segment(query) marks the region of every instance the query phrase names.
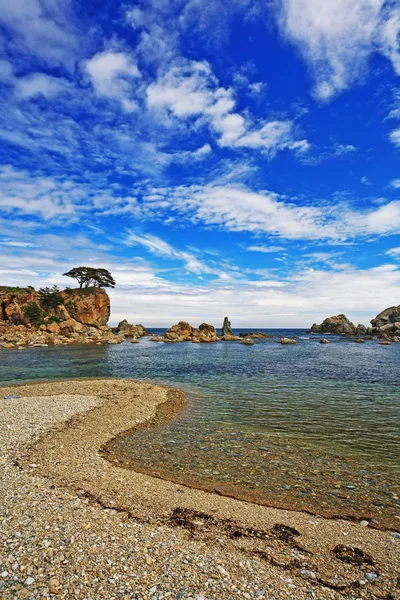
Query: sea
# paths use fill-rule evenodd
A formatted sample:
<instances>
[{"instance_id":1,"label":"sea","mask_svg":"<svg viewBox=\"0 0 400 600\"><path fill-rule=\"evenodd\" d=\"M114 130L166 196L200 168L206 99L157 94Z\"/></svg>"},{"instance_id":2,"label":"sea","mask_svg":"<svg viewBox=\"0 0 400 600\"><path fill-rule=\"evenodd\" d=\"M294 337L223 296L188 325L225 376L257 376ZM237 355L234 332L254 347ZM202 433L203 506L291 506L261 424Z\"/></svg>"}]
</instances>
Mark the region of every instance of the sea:
<instances>
[{"instance_id":1,"label":"sea","mask_svg":"<svg viewBox=\"0 0 400 600\"><path fill-rule=\"evenodd\" d=\"M261 329L274 337L256 340L252 347L229 341L207 344L151 342L147 336L134 345L128 340L119 345L73 345L62 347L28 348L22 351L0 349L0 384L57 379L100 377L129 378L163 383L180 388L186 395L186 406L171 423L139 431L124 433L109 444L111 456L126 467L186 485L260 504L332 517L368 521L370 526L400 530L400 343L382 347L375 338L360 344L344 336L310 334L300 329ZM280 345L279 334L297 339L297 345ZM319 344L321 337L328 337L330 344ZM152 334L164 334L164 329L151 329Z\"/></svg>"}]
</instances>

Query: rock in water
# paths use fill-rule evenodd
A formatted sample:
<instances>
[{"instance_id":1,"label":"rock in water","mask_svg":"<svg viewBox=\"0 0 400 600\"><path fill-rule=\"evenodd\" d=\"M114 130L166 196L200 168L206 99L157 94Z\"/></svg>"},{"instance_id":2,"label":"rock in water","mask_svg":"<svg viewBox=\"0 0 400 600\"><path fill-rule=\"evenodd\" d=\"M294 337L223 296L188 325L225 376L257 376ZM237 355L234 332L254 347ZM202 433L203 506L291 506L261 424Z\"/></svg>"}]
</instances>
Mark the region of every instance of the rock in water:
<instances>
[{"instance_id":1,"label":"rock in water","mask_svg":"<svg viewBox=\"0 0 400 600\"><path fill-rule=\"evenodd\" d=\"M338 314L340 315L330 317L325 319L320 325L313 324L310 331L313 333L330 333L335 334L356 335L356 328L354 324L343 314Z\"/></svg>"},{"instance_id":2,"label":"rock in water","mask_svg":"<svg viewBox=\"0 0 400 600\"><path fill-rule=\"evenodd\" d=\"M328 344L330 343L329 340L328 340L325 338L324 338L320 340L320 344Z\"/></svg>"},{"instance_id":3,"label":"rock in water","mask_svg":"<svg viewBox=\"0 0 400 600\"><path fill-rule=\"evenodd\" d=\"M117 328L120 334L122 334L126 337L141 337L149 335L149 334L143 325L140 324L134 325L131 324L125 319L118 324Z\"/></svg>"},{"instance_id":4,"label":"rock in water","mask_svg":"<svg viewBox=\"0 0 400 600\"><path fill-rule=\"evenodd\" d=\"M223 336L230 335L234 335L232 330L230 321L229 321L228 317L225 317L224 320L222 328L222 334Z\"/></svg>"},{"instance_id":5,"label":"rock in water","mask_svg":"<svg viewBox=\"0 0 400 600\"><path fill-rule=\"evenodd\" d=\"M400 306L394 306L384 310L375 317L371 322L372 327L371 332L374 335L383 336L381 335L390 336L398 336L400 333Z\"/></svg>"},{"instance_id":6,"label":"rock in water","mask_svg":"<svg viewBox=\"0 0 400 600\"><path fill-rule=\"evenodd\" d=\"M358 336L367 335L368 333L368 331L366 327L362 324L358 324L356 330L356 335Z\"/></svg>"},{"instance_id":7,"label":"rock in water","mask_svg":"<svg viewBox=\"0 0 400 600\"><path fill-rule=\"evenodd\" d=\"M280 340L280 343L284 345L292 345L297 344L297 342L296 340L284 337L283 336Z\"/></svg>"},{"instance_id":8,"label":"rock in water","mask_svg":"<svg viewBox=\"0 0 400 600\"><path fill-rule=\"evenodd\" d=\"M240 344L245 345L254 345L254 341L249 337L245 338L240 342Z\"/></svg>"}]
</instances>

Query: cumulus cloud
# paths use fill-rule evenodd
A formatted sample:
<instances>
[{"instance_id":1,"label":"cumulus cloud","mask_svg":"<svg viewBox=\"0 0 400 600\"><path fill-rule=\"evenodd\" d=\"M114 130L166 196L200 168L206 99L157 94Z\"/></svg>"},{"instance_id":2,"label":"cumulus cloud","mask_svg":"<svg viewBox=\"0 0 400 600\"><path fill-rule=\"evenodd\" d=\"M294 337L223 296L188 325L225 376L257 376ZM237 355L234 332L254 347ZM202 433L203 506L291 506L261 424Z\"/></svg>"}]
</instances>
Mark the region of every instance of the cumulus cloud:
<instances>
[{"instance_id":1,"label":"cumulus cloud","mask_svg":"<svg viewBox=\"0 0 400 600\"><path fill-rule=\"evenodd\" d=\"M84 68L89 76L93 86L97 94L102 97L118 100L126 111L130 112L136 109L137 105L134 99L134 86L140 76L139 70L133 58L126 53L110 51L106 50L95 55L90 59L84 62Z\"/></svg>"},{"instance_id":2,"label":"cumulus cloud","mask_svg":"<svg viewBox=\"0 0 400 600\"><path fill-rule=\"evenodd\" d=\"M399 73L400 59L398 37L400 24L399 9L394 8L393 3L382 0L305 0L282 0L279 20L282 32L297 48L311 70L315 81L314 94L321 100L329 100L336 94L348 88L363 77L368 67L368 60L373 51L378 50L390 59L395 70Z\"/></svg>"}]
</instances>

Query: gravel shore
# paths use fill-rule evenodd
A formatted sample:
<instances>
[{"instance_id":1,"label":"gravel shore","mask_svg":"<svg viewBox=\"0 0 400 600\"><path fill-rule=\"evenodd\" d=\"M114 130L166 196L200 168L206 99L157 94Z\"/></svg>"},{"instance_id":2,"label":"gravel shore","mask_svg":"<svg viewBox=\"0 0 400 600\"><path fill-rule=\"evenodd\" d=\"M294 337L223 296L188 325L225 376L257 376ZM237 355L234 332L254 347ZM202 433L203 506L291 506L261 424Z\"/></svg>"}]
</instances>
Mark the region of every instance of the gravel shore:
<instances>
[{"instance_id":1,"label":"gravel shore","mask_svg":"<svg viewBox=\"0 0 400 600\"><path fill-rule=\"evenodd\" d=\"M181 393L159 385L125 380L88 380L42 383L0 388L0 462L2 470L0 489L0 599L76 598L89 600L128 599L174 600L285 599L400 599L400 533L374 530L368 524L323 518L304 513L268 508L193 489L128 470L108 460L102 450L109 440L125 430L172 417L183 401Z\"/></svg>"}]
</instances>

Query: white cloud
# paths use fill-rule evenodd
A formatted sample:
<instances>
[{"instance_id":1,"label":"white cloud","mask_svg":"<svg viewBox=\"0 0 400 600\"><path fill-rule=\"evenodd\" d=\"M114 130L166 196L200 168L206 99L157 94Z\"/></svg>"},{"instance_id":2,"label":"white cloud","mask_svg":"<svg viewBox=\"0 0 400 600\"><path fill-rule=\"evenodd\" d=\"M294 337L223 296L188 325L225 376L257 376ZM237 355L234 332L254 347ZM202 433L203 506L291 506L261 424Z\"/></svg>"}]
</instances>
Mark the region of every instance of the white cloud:
<instances>
[{"instance_id":1,"label":"white cloud","mask_svg":"<svg viewBox=\"0 0 400 600\"><path fill-rule=\"evenodd\" d=\"M73 18L70 11L70 0L59 0L55 2L51 0L1 0L0 7L0 23L10 30L10 41L7 43L13 45L20 50L21 46L30 52L33 56L37 56L45 60L50 64L62 64L72 69L76 55L82 45L82 40L78 41L78 37L73 22Z\"/></svg>"},{"instance_id":2,"label":"white cloud","mask_svg":"<svg viewBox=\"0 0 400 600\"><path fill-rule=\"evenodd\" d=\"M99 96L120 101L124 109L128 112L135 110L137 105L134 99L135 91L134 87L137 83L140 73L134 59L124 52L106 51L94 55L91 59L84 62L84 68L88 74L95 90Z\"/></svg>"},{"instance_id":3,"label":"white cloud","mask_svg":"<svg viewBox=\"0 0 400 600\"><path fill-rule=\"evenodd\" d=\"M47 98L51 98L58 95L66 90L68 83L65 79L53 77L43 73L33 73L27 76L19 78L15 80L16 89L16 93L20 98L27 99L33 98L41 95Z\"/></svg>"},{"instance_id":4,"label":"white cloud","mask_svg":"<svg viewBox=\"0 0 400 600\"><path fill-rule=\"evenodd\" d=\"M215 269L210 267L200 260L190 252L178 250L160 238L151 234L139 235L133 232L129 232L127 236L124 240L124 243L129 246L137 244L144 246L148 251L154 254L171 260L175 259L184 261L184 268L191 273L202 274L202 273L218 275L220 277L224 275L221 272Z\"/></svg>"},{"instance_id":5,"label":"white cloud","mask_svg":"<svg viewBox=\"0 0 400 600\"><path fill-rule=\"evenodd\" d=\"M389 7L386 12L386 18L382 20L380 28L380 40L382 47L382 52L390 59L397 74L400 75L400 42L399 38L400 32L400 8L396 8L392 9Z\"/></svg>"},{"instance_id":6,"label":"white cloud","mask_svg":"<svg viewBox=\"0 0 400 600\"><path fill-rule=\"evenodd\" d=\"M220 87L216 78L213 74L208 63L191 61L183 67L174 67L147 88L147 103L150 108L167 111L176 117L187 121L194 120L197 126L207 123L218 136L218 144L223 147L260 149L272 156L278 151L286 148L295 151L303 152L309 148L308 142L303 139L298 139L295 133L293 122L285 120L275 120L258 124L243 116L234 110L236 104L232 90Z\"/></svg>"},{"instance_id":7,"label":"white cloud","mask_svg":"<svg viewBox=\"0 0 400 600\"><path fill-rule=\"evenodd\" d=\"M397 128L390 133L389 136L390 141L396 146L400 148L400 128Z\"/></svg>"},{"instance_id":8,"label":"white cloud","mask_svg":"<svg viewBox=\"0 0 400 600\"><path fill-rule=\"evenodd\" d=\"M264 253L275 253L285 251L285 248L281 246L273 246L257 245L253 245L246 248L248 251Z\"/></svg>"},{"instance_id":9,"label":"white cloud","mask_svg":"<svg viewBox=\"0 0 400 600\"><path fill-rule=\"evenodd\" d=\"M14 70L13 66L9 61L2 59L0 59L0 81L3 82L12 82L14 77Z\"/></svg>"},{"instance_id":10,"label":"white cloud","mask_svg":"<svg viewBox=\"0 0 400 600\"><path fill-rule=\"evenodd\" d=\"M396 71L400 72L400 59L398 37L400 23L399 10L383 0L303 0L282 0L279 18L282 32L297 48L311 69L315 80L315 95L321 100L329 100L336 94L346 89L362 78L366 71L368 59L371 53L378 50L390 59Z\"/></svg>"},{"instance_id":11,"label":"white cloud","mask_svg":"<svg viewBox=\"0 0 400 600\"><path fill-rule=\"evenodd\" d=\"M390 181L390 186L396 189L400 189L400 179L394 179Z\"/></svg>"},{"instance_id":12,"label":"white cloud","mask_svg":"<svg viewBox=\"0 0 400 600\"><path fill-rule=\"evenodd\" d=\"M386 256L387 255L395 258L400 257L400 247L394 247L386 252Z\"/></svg>"},{"instance_id":13,"label":"white cloud","mask_svg":"<svg viewBox=\"0 0 400 600\"><path fill-rule=\"evenodd\" d=\"M362 176L360 180L361 183L365 185L371 185L371 183L367 176Z\"/></svg>"}]
</instances>

